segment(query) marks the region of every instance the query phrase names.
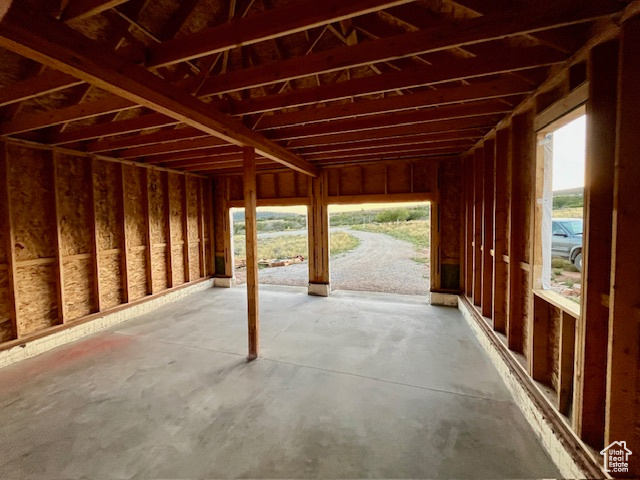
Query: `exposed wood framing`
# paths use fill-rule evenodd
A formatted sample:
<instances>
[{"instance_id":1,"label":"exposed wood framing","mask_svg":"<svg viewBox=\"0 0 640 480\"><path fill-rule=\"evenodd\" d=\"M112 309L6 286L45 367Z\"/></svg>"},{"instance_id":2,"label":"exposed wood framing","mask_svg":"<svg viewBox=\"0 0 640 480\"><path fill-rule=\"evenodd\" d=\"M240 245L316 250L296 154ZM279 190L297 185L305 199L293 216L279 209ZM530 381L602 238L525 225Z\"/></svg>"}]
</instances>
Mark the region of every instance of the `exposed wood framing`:
<instances>
[{"instance_id":1,"label":"exposed wood framing","mask_svg":"<svg viewBox=\"0 0 640 480\"><path fill-rule=\"evenodd\" d=\"M484 317L491 318L492 311L493 283L493 260L494 244L493 240L494 232L493 218L494 212L494 188L495 174L494 170L496 150L495 139L488 139L484 144L483 150L484 154L483 165L483 194L482 227L482 268L481 311Z\"/></svg>"},{"instance_id":2,"label":"exposed wood framing","mask_svg":"<svg viewBox=\"0 0 640 480\"><path fill-rule=\"evenodd\" d=\"M7 147L5 142L0 142L0 200L0 227L5 231L5 244L6 252L9 296L9 310L14 338L20 338L19 319L19 313L17 308L16 263L14 231L9 192L9 180L8 173L9 169L7 153Z\"/></svg>"},{"instance_id":3,"label":"exposed wood framing","mask_svg":"<svg viewBox=\"0 0 640 480\"><path fill-rule=\"evenodd\" d=\"M504 333L506 328L508 307L508 265L505 261L506 245L508 241L508 205L510 198L509 190L510 184L508 179L510 148L510 129L501 129L496 132L495 182L494 187L495 208L493 221L494 231L493 280L492 314L494 330Z\"/></svg>"},{"instance_id":4,"label":"exposed wood framing","mask_svg":"<svg viewBox=\"0 0 640 480\"><path fill-rule=\"evenodd\" d=\"M65 298L64 275L64 268L61 241L61 233L62 217L60 213L61 206L59 196L58 177L63 174L59 169L59 162L55 152L49 151L47 157L47 161L53 162L53 178L51 179L54 202L56 232L55 239L56 261L56 291L58 319L58 323L65 323Z\"/></svg>"},{"instance_id":5,"label":"exposed wood framing","mask_svg":"<svg viewBox=\"0 0 640 480\"><path fill-rule=\"evenodd\" d=\"M257 192L255 162L255 151L248 147L243 150L244 158L244 191L245 224L247 279L248 321L248 343L249 351L247 359L251 361L257 358L259 351L259 318L258 285L257 227L256 210Z\"/></svg>"}]
</instances>

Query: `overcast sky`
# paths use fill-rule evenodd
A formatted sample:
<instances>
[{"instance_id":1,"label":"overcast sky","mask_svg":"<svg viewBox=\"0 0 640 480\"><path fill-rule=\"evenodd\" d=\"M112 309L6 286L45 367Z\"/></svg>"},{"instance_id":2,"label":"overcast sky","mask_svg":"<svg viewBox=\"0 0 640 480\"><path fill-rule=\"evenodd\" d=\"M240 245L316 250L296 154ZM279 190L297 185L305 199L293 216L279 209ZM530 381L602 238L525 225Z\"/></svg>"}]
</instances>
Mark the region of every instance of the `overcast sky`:
<instances>
[{"instance_id":1,"label":"overcast sky","mask_svg":"<svg viewBox=\"0 0 640 480\"><path fill-rule=\"evenodd\" d=\"M552 188L554 191L580 187L584 187L585 149L585 139L586 117L582 116L553 133L553 184Z\"/></svg>"}]
</instances>

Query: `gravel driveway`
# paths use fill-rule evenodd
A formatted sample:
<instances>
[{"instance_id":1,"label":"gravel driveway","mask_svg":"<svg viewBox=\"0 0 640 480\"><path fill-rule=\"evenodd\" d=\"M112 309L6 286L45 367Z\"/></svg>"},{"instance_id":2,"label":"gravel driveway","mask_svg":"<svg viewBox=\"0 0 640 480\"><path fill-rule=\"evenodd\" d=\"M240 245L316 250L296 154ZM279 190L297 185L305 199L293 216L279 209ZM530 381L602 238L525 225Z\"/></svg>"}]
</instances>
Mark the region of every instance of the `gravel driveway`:
<instances>
[{"instance_id":1,"label":"gravel driveway","mask_svg":"<svg viewBox=\"0 0 640 480\"><path fill-rule=\"evenodd\" d=\"M330 265L332 290L353 290L418 295L427 295L429 288L429 265L415 262L411 258L419 256L413 245L384 234L344 229L334 229L345 231L359 239L361 244L352 251L331 257ZM308 264L305 262L284 267L261 269L259 273L259 283L280 285L303 286L308 285ZM236 275L239 283L244 281L244 271L238 271Z\"/></svg>"}]
</instances>

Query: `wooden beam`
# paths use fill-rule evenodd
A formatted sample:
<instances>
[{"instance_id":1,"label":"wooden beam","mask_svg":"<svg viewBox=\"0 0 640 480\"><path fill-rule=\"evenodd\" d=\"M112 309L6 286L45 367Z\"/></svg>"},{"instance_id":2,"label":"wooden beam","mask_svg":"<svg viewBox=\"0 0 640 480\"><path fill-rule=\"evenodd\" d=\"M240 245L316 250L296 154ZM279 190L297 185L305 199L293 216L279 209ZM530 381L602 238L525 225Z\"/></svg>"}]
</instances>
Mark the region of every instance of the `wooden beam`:
<instances>
[{"instance_id":1,"label":"wooden beam","mask_svg":"<svg viewBox=\"0 0 640 480\"><path fill-rule=\"evenodd\" d=\"M100 271L100 255L98 231L97 216L97 208L95 194L95 164L96 160L92 158L90 161L90 165L91 185L89 185L91 197L91 221L93 229L92 234L92 244L93 250L92 254L94 281L93 283L95 299L95 305L98 312L102 310Z\"/></svg>"},{"instance_id":2,"label":"wooden beam","mask_svg":"<svg viewBox=\"0 0 640 480\"><path fill-rule=\"evenodd\" d=\"M507 328L508 347L515 352L523 353L523 340L524 316L528 309L528 304L525 299L529 292L525 292L523 281L523 271L520 264L524 257L524 242L525 230L528 226L524 225L525 208L531 208L530 204L525 206L524 197L527 187L526 182L535 154L535 136L533 130L533 113L529 111L512 117L512 145L511 196L509 250L509 308Z\"/></svg>"},{"instance_id":3,"label":"wooden beam","mask_svg":"<svg viewBox=\"0 0 640 480\"><path fill-rule=\"evenodd\" d=\"M132 109L137 107L137 105L127 100L117 97L109 96L106 98L91 102L86 102L59 109L19 116L14 120L0 124L0 134L5 135L10 135L38 129L50 126L91 117L98 115Z\"/></svg>"},{"instance_id":4,"label":"wooden beam","mask_svg":"<svg viewBox=\"0 0 640 480\"><path fill-rule=\"evenodd\" d=\"M129 249L129 242L127 236L127 225L126 210L125 206L127 201L126 196L124 171L122 162L118 166L118 175L119 179L118 186L119 197L118 208L118 212L121 220L120 225L120 232L122 236L121 257L122 278L123 298L123 303L129 303L131 296L130 290L129 271L128 253Z\"/></svg>"},{"instance_id":5,"label":"wooden beam","mask_svg":"<svg viewBox=\"0 0 640 480\"><path fill-rule=\"evenodd\" d=\"M188 224L189 218L188 214L187 191L186 176L182 175L180 179L182 186L181 207L182 227L183 249L184 279L187 284L191 281L190 270L189 245L189 229Z\"/></svg>"},{"instance_id":6,"label":"wooden beam","mask_svg":"<svg viewBox=\"0 0 640 480\"><path fill-rule=\"evenodd\" d=\"M563 415L568 415L572 404L572 399L574 383L574 374L576 319L567 312L563 311L561 313L559 333L559 349L558 358L559 362L558 369L558 409Z\"/></svg>"},{"instance_id":7,"label":"wooden beam","mask_svg":"<svg viewBox=\"0 0 640 480\"><path fill-rule=\"evenodd\" d=\"M618 42L613 41L594 47L588 65L589 89L589 100L587 104L583 244L583 273L581 295L581 313L577 325L578 330L577 371L573 407L573 426L578 435L591 446L600 449L604 447L604 418L605 414L607 345L609 314L608 302L602 300L609 297L611 270L611 229L613 213L613 200L616 130L618 54Z\"/></svg>"},{"instance_id":8,"label":"wooden beam","mask_svg":"<svg viewBox=\"0 0 640 480\"><path fill-rule=\"evenodd\" d=\"M467 155L464 160L464 170L463 172L465 184L465 263L465 293L467 297L471 299L473 294L473 264L474 244L473 221L474 207L473 203L474 199L474 157Z\"/></svg>"},{"instance_id":9,"label":"wooden beam","mask_svg":"<svg viewBox=\"0 0 640 480\"><path fill-rule=\"evenodd\" d=\"M118 158L133 158L135 159L168 153L191 151L211 147L222 147L221 151L231 148L235 151L240 152L240 148L229 144L219 139L210 137L203 137L194 139L170 141L163 143L131 148L118 151L116 154Z\"/></svg>"},{"instance_id":10,"label":"wooden beam","mask_svg":"<svg viewBox=\"0 0 640 480\"><path fill-rule=\"evenodd\" d=\"M213 162L218 158L230 155L236 157L241 156L238 147L231 145L225 146L196 149L192 151L188 150L175 153L166 153L152 156L144 159L146 163L151 165L166 164L166 165L174 163L181 160L195 159L210 158Z\"/></svg>"},{"instance_id":11,"label":"wooden beam","mask_svg":"<svg viewBox=\"0 0 640 480\"><path fill-rule=\"evenodd\" d=\"M257 130L265 130L289 126L306 125L329 120L333 121L343 118L354 118L367 115L400 111L474 100L482 100L529 93L534 89L530 84L515 77L478 82L462 86L444 86L440 89L413 93L409 95L397 96L340 105L322 107L318 106L313 108L293 112L264 116L257 126Z\"/></svg>"},{"instance_id":12,"label":"wooden beam","mask_svg":"<svg viewBox=\"0 0 640 480\"><path fill-rule=\"evenodd\" d=\"M41 74L30 77L4 87L0 91L0 107L5 106L24 101L40 96L66 89L84 83L84 82L70 75L54 70L47 70Z\"/></svg>"},{"instance_id":13,"label":"wooden beam","mask_svg":"<svg viewBox=\"0 0 640 480\"><path fill-rule=\"evenodd\" d=\"M496 131L496 149L494 194L495 208L493 221L494 233L494 247L493 285L492 314L494 330L504 334L507 322L508 300L507 292L508 286L508 266L504 260L508 239L508 221L509 183L508 175L509 171L510 139L510 130L505 128Z\"/></svg>"},{"instance_id":14,"label":"wooden beam","mask_svg":"<svg viewBox=\"0 0 640 480\"><path fill-rule=\"evenodd\" d=\"M463 59L435 68L431 66L416 67L390 73L308 88L246 100L231 102L229 109L230 114L242 115L258 113L355 97L443 83L502 73L510 73L535 67L557 64L567 60L565 55L539 47L497 50L492 58L480 57Z\"/></svg>"},{"instance_id":15,"label":"wooden beam","mask_svg":"<svg viewBox=\"0 0 640 480\"><path fill-rule=\"evenodd\" d=\"M251 361L257 358L259 350L259 328L258 283L257 230L256 210L257 194L255 160L255 151L251 148L243 149L244 157L244 195L246 250L247 278L248 320L248 337L249 353L247 359Z\"/></svg>"},{"instance_id":16,"label":"wooden beam","mask_svg":"<svg viewBox=\"0 0 640 480\"><path fill-rule=\"evenodd\" d=\"M89 140L97 138L106 137L141 131L147 129L170 125L177 125L179 122L165 115L155 113L134 118L110 122L102 123L69 131L62 132L46 137L46 143L52 145L60 145L75 142ZM101 150L95 150L96 153Z\"/></svg>"},{"instance_id":17,"label":"wooden beam","mask_svg":"<svg viewBox=\"0 0 640 480\"><path fill-rule=\"evenodd\" d=\"M110 139L105 139L89 143L86 147L86 151L95 153L120 150L153 145L157 145L179 141L207 137L209 136L197 129L189 127L185 128L165 130L147 134L136 134L126 138Z\"/></svg>"},{"instance_id":18,"label":"wooden beam","mask_svg":"<svg viewBox=\"0 0 640 480\"><path fill-rule=\"evenodd\" d=\"M369 149L374 149L382 147L399 146L423 144L439 144L443 142L459 141L460 143L473 142L474 145L476 140L482 137L481 131L467 130L450 132L399 137L383 138L351 143L341 143L333 145L326 145L315 147L298 148L298 154L303 155L322 153L335 153Z\"/></svg>"},{"instance_id":19,"label":"wooden beam","mask_svg":"<svg viewBox=\"0 0 640 480\"><path fill-rule=\"evenodd\" d=\"M600 17L613 13L620 8L610 2L578 7L574 6L559 8L555 5L536 6L527 8L514 8L496 13L470 19L457 23L453 29L449 24L420 30L405 34L371 41L352 46L346 46L300 57L295 57L247 69L236 70L222 75L209 77L204 83L200 91L201 95L217 95L240 90L259 87L290 80L419 55L427 54L487 41L496 40L532 32L595 20Z\"/></svg>"},{"instance_id":20,"label":"wooden beam","mask_svg":"<svg viewBox=\"0 0 640 480\"><path fill-rule=\"evenodd\" d=\"M60 213L61 208L60 201L60 194L58 184L58 177L64 174L60 170L59 162L56 153L52 151L47 151L48 159L53 163L53 178L51 178L54 201L55 221L56 225L55 246L56 256L55 260L56 264L56 300L57 306L58 322L63 324L66 322L65 309L65 298L64 269L62 250L62 241L61 228L63 219Z\"/></svg>"},{"instance_id":21,"label":"wooden beam","mask_svg":"<svg viewBox=\"0 0 640 480\"><path fill-rule=\"evenodd\" d=\"M147 294L152 296L155 292L152 271L152 247L151 226L150 211L149 180L149 169L145 168L143 170L143 205L144 219L146 243L145 244L145 269L147 288Z\"/></svg>"},{"instance_id":22,"label":"wooden beam","mask_svg":"<svg viewBox=\"0 0 640 480\"><path fill-rule=\"evenodd\" d=\"M417 154L428 154L444 150L449 151L453 150L463 153L473 146L473 141L447 141L441 142L420 144L402 145L395 145L362 150L356 149L348 151L329 153L312 153L305 155L306 159L315 163L326 160L349 158L354 159L365 157L387 156L391 154L415 152Z\"/></svg>"},{"instance_id":23,"label":"wooden beam","mask_svg":"<svg viewBox=\"0 0 640 480\"><path fill-rule=\"evenodd\" d=\"M197 205L198 227L199 251L199 278L206 276L206 256L205 233L205 222L204 199L204 186L203 188L204 179L197 179Z\"/></svg>"},{"instance_id":24,"label":"wooden beam","mask_svg":"<svg viewBox=\"0 0 640 480\"><path fill-rule=\"evenodd\" d=\"M421 124L406 126L396 126L367 131L357 132L340 133L329 135L317 135L319 136L293 140L289 144L289 148L293 149L307 147L341 144L385 138L396 138L424 134L437 134L449 132L457 132L465 130L473 130L475 134L479 130L491 129L499 119L499 116L487 116L483 117L475 117L464 119L447 120L438 122L429 122Z\"/></svg>"},{"instance_id":25,"label":"wooden beam","mask_svg":"<svg viewBox=\"0 0 640 480\"><path fill-rule=\"evenodd\" d=\"M609 320L607 387L605 419L605 445L617 440L626 440L632 448L640 445L639 432L636 426L639 411L637 399L640 370L640 344L638 340L640 336L640 290L637 285L640 274L640 251L637 247L637 240L640 230L640 173L637 163L640 148L640 136L638 132L640 102L637 87L640 82L640 63L637 58L640 47L640 17L636 16L623 22L620 42L618 88L616 151L614 178L614 205L613 210L612 261ZM640 476L640 456L629 456L629 471L622 476L635 477Z\"/></svg>"},{"instance_id":26,"label":"wooden beam","mask_svg":"<svg viewBox=\"0 0 640 480\"><path fill-rule=\"evenodd\" d=\"M309 186L310 200L308 210L308 231L309 253L309 294L315 295L326 296L330 295L329 234L329 218L327 202L327 174L325 173L319 177L311 180Z\"/></svg>"},{"instance_id":27,"label":"wooden beam","mask_svg":"<svg viewBox=\"0 0 640 480\"><path fill-rule=\"evenodd\" d=\"M481 312L484 317L491 318L492 312L493 284L493 257L490 252L494 250L493 236L494 232L493 218L494 214L494 183L495 179L494 175L495 153L495 139L489 139L484 142L483 177L482 230L482 273Z\"/></svg>"},{"instance_id":28,"label":"wooden beam","mask_svg":"<svg viewBox=\"0 0 640 480\"><path fill-rule=\"evenodd\" d=\"M307 175L315 176L319 173L315 167L294 154L253 131L237 121L213 109L208 105L146 70L111 52L107 52L97 43L59 22L35 12L26 11L23 5L14 5L0 24L0 46L31 59L77 77L134 103L142 105L238 146L251 146L260 154Z\"/></svg>"},{"instance_id":29,"label":"wooden beam","mask_svg":"<svg viewBox=\"0 0 640 480\"><path fill-rule=\"evenodd\" d=\"M173 246L171 222L170 188L169 176L169 172L163 172L162 176L163 188L164 193L163 198L164 224L165 222L164 234L166 245L165 257L166 261L167 283L169 288L174 287L173 270Z\"/></svg>"},{"instance_id":30,"label":"wooden beam","mask_svg":"<svg viewBox=\"0 0 640 480\"><path fill-rule=\"evenodd\" d=\"M474 153L473 165L474 171L473 221L473 239L474 243L473 266L473 292L472 296L474 305L481 306L482 278L482 252L481 248L482 236L482 224L483 186L483 167L484 154L482 148L478 148Z\"/></svg>"},{"instance_id":31,"label":"wooden beam","mask_svg":"<svg viewBox=\"0 0 640 480\"><path fill-rule=\"evenodd\" d=\"M526 354L529 366L529 373L534 380L550 385L552 367L549 362L549 352L551 341L550 335L551 313L551 309L558 310L544 299L534 294L533 303L533 315L529 320L534 326L530 329L532 333L529 339L529 348Z\"/></svg>"},{"instance_id":32,"label":"wooden beam","mask_svg":"<svg viewBox=\"0 0 640 480\"><path fill-rule=\"evenodd\" d=\"M470 102L459 105L451 105L412 111L382 114L354 119L347 119L321 123L308 126L283 128L271 132L270 137L275 140L289 140L341 133L355 132L400 126L462 118L466 118L507 113L513 108L499 100L483 100L475 102Z\"/></svg>"},{"instance_id":33,"label":"wooden beam","mask_svg":"<svg viewBox=\"0 0 640 480\"><path fill-rule=\"evenodd\" d=\"M269 10L259 15L246 17L181 38L152 47L149 52L147 66L164 66L218 53L307 30L316 27L406 3L414 0L358 0L350 2L339 0L326 0L322 2L308 0L293 7L289 6Z\"/></svg>"},{"instance_id":34,"label":"wooden beam","mask_svg":"<svg viewBox=\"0 0 640 480\"><path fill-rule=\"evenodd\" d=\"M62 17L63 21L78 20L82 20L98 14L110 9L114 8L127 2L129 0L71 0L64 11Z\"/></svg>"},{"instance_id":35,"label":"wooden beam","mask_svg":"<svg viewBox=\"0 0 640 480\"><path fill-rule=\"evenodd\" d=\"M0 227L5 233L5 243L7 267L8 296L9 310L14 339L20 339L19 320L19 312L17 306L17 286L15 242L12 213L11 202L9 191L9 161L6 142L0 142Z\"/></svg>"}]
</instances>

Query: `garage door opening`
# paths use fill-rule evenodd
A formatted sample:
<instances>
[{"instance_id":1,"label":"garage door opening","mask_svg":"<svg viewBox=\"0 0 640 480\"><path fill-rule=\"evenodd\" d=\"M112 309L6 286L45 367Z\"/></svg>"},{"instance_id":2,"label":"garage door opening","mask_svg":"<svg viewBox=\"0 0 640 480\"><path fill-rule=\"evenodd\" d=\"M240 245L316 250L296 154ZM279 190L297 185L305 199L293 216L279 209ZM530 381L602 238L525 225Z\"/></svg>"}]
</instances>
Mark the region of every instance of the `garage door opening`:
<instances>
[{"instance_id":1,"label":"garage door opening","mask_svg":"<svg viewBox=\"0 0 640 480\"><path fill-rule=\"evenodd\" d=\"M308 283L308 251L307 206L289 206L285 207L257 207L258 255L258 280L260 284L295 286L305 287ZM232 208L231 213L233 232L232 238L234 257L233 265L236 284L241 285L246 283L246 263L245 220L243 208Z\"/></svg>"},{"instance_id":2,"label":"garage door opening","mask_svg":"<svg viewBox=\"0 0 640 480\"><path fill-rule=\"evenodd\" d=\"M351 205L333 205L329 207L330 221L330 244L331 248L330 269L332 290L349 290L414 295L425 295L429 294L430 278L430 204L426 202L388 205L371 204Z\"/></svg>"}]
</instances>

